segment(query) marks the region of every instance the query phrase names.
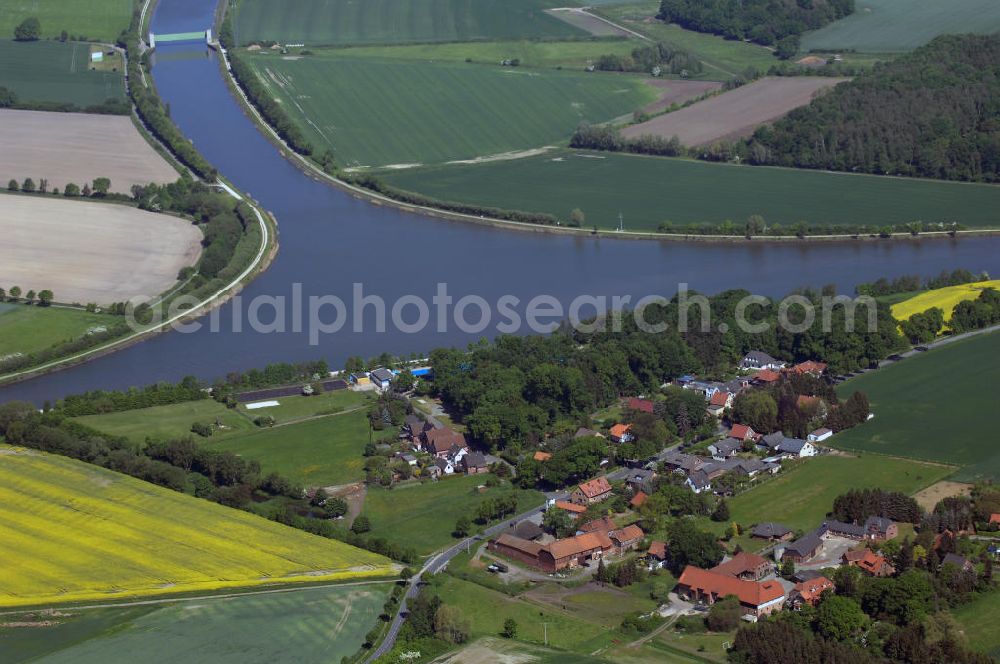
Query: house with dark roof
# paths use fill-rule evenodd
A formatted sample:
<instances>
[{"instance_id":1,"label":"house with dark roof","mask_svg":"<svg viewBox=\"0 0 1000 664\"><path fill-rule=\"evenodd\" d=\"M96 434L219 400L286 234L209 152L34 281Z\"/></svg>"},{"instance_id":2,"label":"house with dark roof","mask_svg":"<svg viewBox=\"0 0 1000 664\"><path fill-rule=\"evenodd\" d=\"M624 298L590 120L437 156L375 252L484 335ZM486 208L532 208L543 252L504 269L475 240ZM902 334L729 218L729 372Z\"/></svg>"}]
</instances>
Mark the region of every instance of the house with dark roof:
<instances>
[{"instance_id":1,"label":"house with dark roof","mask_svg":"<svg viewBox=\"0 0 1000 664\"><path fill-rule=\"evenodd\" d=\"M820 527L821 531L839 536L857 540L865 540L880 541L895 538L898 534L898 527L896 523L889 519L883 517L871 516L862 524L846 523L834 520L829 520L822 523Z\"/></svg>"},{"instance_id":2,"label":"house with dark roof","mask_svg":"<svg viewBox=\"0 0 1000 664\"><path fill-rule=\"evenodd\" d=\"M785 364L777 359L762 351L754 350L746 354L740 363L740 367L744 369L753 370L765 369L776 370L783 368Z\"/></svg>"},{"instance_id":3,"label":"house with dark roof","mask_svg":"<svg viewBox=\"0 0 1000 664\"><path fill-rule=\"evenodd\" d=\"M381 367L369 372L369 381L379 390L387 390L391 385L394 375L390 370Z\"/></svg>"},{"instance_id":4,"label":"house with dark roof","mask_svg":"<svg viewBox=\"0 0 1000 664\"><path fill-rule=\"evenodd\" d=\"M941 559L941 568L945 565L953 565L960 570L966 572L974 571L974 567L973 563L963 556L953 553L948 553Z\"/></svg>"},{"instance_id":5,"label":"house with dark roof","mask_svg":"<svg viewBox=\"0 0 1000 664\"><path fill-rule=\"evenodd\" d=\"M709 445L707 449L711 453L713 458L720 461L728 459L734 456L742 449L743 441L733 438L727 438L723 440Z\"/></svg>"},{"instance_id":6,"label":"house with dark roof","mask_svg":"<svg viewBox=\"0 0 1000 664\"><path fill-rule=\"evenodd\" d=\"M822 442L829 439L833 436L833 432L831 429L823 427L815 430L808 434L807 439L810 442Z\"/></svg>"},{"instance_id":7,"label":"house with dark roof","mask_svg":"<svg viewBox=\"0 0 1000 664\"><path fill-rule=\"evenodd\" d=\"M604 434L589 428L584 427L580 427L574 434L574 439L577 439L587 437L596 437L605 438Z\"/></svg>"},{"instance_id":8,"label":"house with dark roof","mask_svg":"<svg viewBox=\"0 0 1000 664\"><path fill-rule=\"evenodd\" d=\"M794 535L793 531L785 525L774 522L761 522L754 526L751 531L752 538L765 539L771 541L787 541Z\"/></svg>"},{"instance_id":9,"label":"house with dark roof","mask_svg":"<svg viewBox=\"0 0 1000 664\"><path fill-rule=\"evenodd\" d=\"M536 523L528 519L524 519L512 526L512 532L515 536L525 540L533 541L544 535L544 530Z\"/></svg>"},{"instance_id":10,"label":"house with dark roof","mask_svg":"<svg viewBox=\"0 0 1000 664\"><path fill-rule=\"evenodd\" d=\"M781 551L780 559L783 561L787 559L797 563L800 563L815 557L820 551L823 545L823 541L819 533L814 531L807 534L795 541L787 544L782 547L778 547Z\"/></svg>"},{"instance_id":11,"label":"house with dark roof","mask_svg":"<svg viewBox=\"0 0 1000 664\"><path fill-rule=\"evenodd\" d=\"M653 492L656 473L651 470L643 468L630 470L626 480L626 482L633 492L644 492L648 494Z\"/></svg>"},{"instance_id":12,"label":"house with dark roof","mask_svg":"<svg viewBox=\"0 0 1000 664\"><path fill-rule=\"evenodd\" d=\"M693 492L698 493L705 491L711 490L711 481L706 472L702 468L689 473L686 482Z\"/></svg>"},{"instance_id":13,"label":"house with dark roof","mask_svg":"<svg viewBox=\"0 0 1000 664\"><path fill-rule=\"evenodd\" d=\"M463 455L462 462L467 475L485 473L489 470L487 461L484 455L476 450Z\"/></svg>"},{"instance_id":14,"label":"house with dark roof","mask_svg":"<svg viewBox=\"0 0 1000 664\"><path fill-rule=\"evenodd\" d=\"M745 615L755 618L764 616L781 610L785 600L785 593L781 584L776 580L764 581L748 581L688 565L683 571L678 581L677 593L690 600L712 604L719 599L731 595L736 596Z\"/></svg>"}]
</instances>

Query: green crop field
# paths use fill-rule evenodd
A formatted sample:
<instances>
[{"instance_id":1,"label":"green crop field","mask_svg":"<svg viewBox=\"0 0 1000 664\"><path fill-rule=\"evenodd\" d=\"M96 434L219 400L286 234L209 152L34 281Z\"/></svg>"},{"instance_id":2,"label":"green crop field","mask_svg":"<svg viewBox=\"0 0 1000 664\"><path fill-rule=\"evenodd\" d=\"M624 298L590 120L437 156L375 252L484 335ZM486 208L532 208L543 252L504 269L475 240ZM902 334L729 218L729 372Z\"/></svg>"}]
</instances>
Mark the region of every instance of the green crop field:
<instances>
[{"instance_id":1,"label":"green crop field","mask_svg":"<svg viewBox=\"0 0 1000 664\"><path fill-rule=\"evenodd\" d=\"M501 495L510 488L495 487L481 494L475 488L484 482L484 476L468 476L448 477L436 482L402 484L392 489L369 488L362 513L371 519L373 536L383 537L400 545L414 547L419 554L428 554L454 541L451 535L457 519L463 515L473 519L477 505L488 497ZM518 513L544 503L544 495L534 490L519 490Z\"/></svg>"},{"instance_id":2,"label":"green crop field","mask_svg":"<svg viewBox=\"0 0 1000 664\"><path fill-rule=\"evenodd\" d=\"M72 459L0 445L0 559L0 607L23 607L73 602L85 602L291 583L305 583L385 576L394 573L389 559L336 541L314 536L244 512L180 493Z\"/></svg>"},{"instance_id":3,"label":"green crop field","mask_svg":"<svg viewBox=\"0 0 1000 664\"><path fill-rule=\"evenodd\" d=\"M358 410L351 412L273 428L260 429L218 439L201 439L200 443L215 449L230 451L249 459L259 461L264 473L274 471L303 486L330 486L358 481L364 478L363 455L365 445L369 440L369 426L366 411ZM390 432L382 431L377 436L382 436Z\"/></svg>"},{"instance_id":4,"label":"green crop field","mask_svg":"<svg viewBox=\"0 0 1000 664\"><path fill-rule=\"evenodd\" d=\"M151 606L63 612L58 616L12 615L5 621L26 624L20 627L0 627L0 651L6 664L32 661L47 664L103 664L110 661L120 661L122 653L159 653L159 661L181 661L191 664L297 661L337 661L356 652L376 621L391 586L385 583L355 586L299 588L289 592L194 600Z\"/></svg>"},{"instance_id":5,"label":"green crop field","mask_svg":"<svg viewBox=\"0 0 1000 664\"><path fill-rule=\"evenodd\" d=\"M554 0L364 0L298 0L294 11L288 11L287 5L269 0L240 0L234 22L237 39L241 45L264 40L311 45L380 44L417 42L482 40L489 39L574 38L587 37L587 33L545 13L544 8L561 6Z\"/></svg>"},{"instance_id":6,"label":"green crop field","mask_svg":"<svg viewBox=\"0 0 1000 664\"><path fill-rule=\"evenodd\" d=\"M636 40L614 39L610 40L552 41L502 41L433 43L387 46L361 46L317 52L341 58L387 59L421 61L429 63L448 62L467 62L495 65L505 59L519 59L521 67L541 67L583 70L601 56L606 54L629 55L641 43Z\"/></svg>"},{"instance_id":7,"label":"green crop field","mask_svg":"<svg viewBox=\"0 0 1000 664\"><path fill-rule=\"evenodd\" d=\"M1000 609L1000 592L994 591L978 595L976 599L953 610L953 614L961 626L968 641L969 646L986 653L995 658L1000 657L1000 630L997 630L996 618Z\"/></svg>"},{"instance_id":8,"label":"green crop field","mask_svg":"<svg viewBox=\"0 0 1000 664\"><path fill-rule=\"evenodd\" d=\"M644 35L653 40L666 43L690 53L703 62L705 69L699 77L710 80L725 80L751 67L763 73L778 62L771 51L758 45L725 39L714 35L684 29L675 24L667 24L654 18L659 9L659 1L648 1L624 4L609 4L597 7L595 12L629 29Z\"/></svg>"},{"instance_id":9,"label":"green crop field","mask_svg":"<svg viewBox=\"0 0 1000 664\"><path fill-rule=\"evenodd\" d=\"M134 0L0 0L0 36L12 39L14 28L28 17L39 18L42 39L57 39L64 29L71 38L112 42L128 27L135 4Z\"/></svg>"},{"instance_id":10,"label":"green crop field","mask_svg":"<svg viewBox=\"0 0 1000 664\"><path fill-rule=\"evenodd\" d=\"M979 479L1000 479L1000 452L994 439L997 378L1000 373L1000 333L992 333L957 342L904 360L875 372L871 372L841 384L837 390L842 396L857 389L867 394L876 417L869 422L834 436L829 442L839 448L918 458L965 466L949 479L960 481L973 481Z\"/></svg>"},{"instance_id":11,"label":"green crop field","mask_svg":"<svg viewBox=\"0 0 1000 664\"><path fill-rule=\"evenodd\" d=\"M197 401L119 412L78 417L78 421L106 434L126 437L138 444L143 444L147 439L162 440L191 436L191 427L195 422L215 425L218 421L225 427L213 433L213 438L229 436L255 429L250 419L212 399L205 399ZM210 440L196 437L198 441Z\"/></svg>"},{"instance_id":12,"label":"green crop field","mask_svg":"<svg viewBox=\"0 0 1000 664\"><path fill-rule=\"evenodd\" d=\"M348 166L435 163L486 156L567 141L579 122L605 121L627 113L655 99L655 92L638 77L454 63L429 64L406 61L337 58L335 50L332 57L308 57L290 60L272 56L256 56L249 59L261 78L292 113L319 153L330 149L340 164Z\"/></svg>"},{"instance_id":13,"label":"green crop field","mask_svg":"<svg viewBox=\"0 0 1000 664\"><path fill-rule=\"evenodd\" d=\"M803 460L793 468L730 500L729 505L733 520L747 526L762 521L775 521L796 529L814 528L832 508L833 499L852 488L879 488L911 494L936 482L953 472L954 468L904 459L891 458L873 455L864 455L858 457L836 456L821 456Z\"/></svg>"},{"instance_id":14,"label":"green crop field","mask_svg":"<svg viewBox=\"0 0 1000 664\"><path fill-rule=\"evenodd\" d=\"M834 51L844 49L870 53L906 52L921 46L940 34L973 33L986 34L1000 30L1000 3L990 0L857 0L855 13L802 37L802 50Z\"/></svg>"},{"instance_id":15,"label":"green crop field","mask_svg":"<svg viewBox=\"0 0 1000 664\"><path fill-rule=\"evenodd\" d=\"M751 214L762 214L769 224L791 225L803 220L815 224L861 223L876 226L894 223L956 221L971 227L1000 226L1000 187L995 186L719 164L690 160L561 150L527 158L470 165L451 165L387 172L379 176L394 186L441 199L502 208L551 213L564 220L575 207L584 210L587 226L616 228L620 211L627 231L654 231L661 222L717 224L729 218L740 227Z\"/></svg>"},{"instance_id":16,"label":"green crop field","mask_svg":"<svg viewBox=\"0 0 1000 664\"><path fill-rule=\"evenodd\" d=\"M110 98L123 100L125 92L122 72L109 70L95 71L90 69L90 44L75 42L32 42L24 43L0 40L0 85L13 91L20 101L72 103L82 107L101 103Z\"/></svg>"},{"instance_id":17,"label":"green crop field","mask_svg":"<svg viewBox=\"0 0 1000 664\"><path fill-rule=\"evenodd\" d=\"M83 336L90 330L102 327L109 327L122 320L118 317L58 307L42 307L19 304L3 303L0 307L0 358L12 353L21 353L25 354L43 350L58 343Z\"/></svg>"}]
</instances>

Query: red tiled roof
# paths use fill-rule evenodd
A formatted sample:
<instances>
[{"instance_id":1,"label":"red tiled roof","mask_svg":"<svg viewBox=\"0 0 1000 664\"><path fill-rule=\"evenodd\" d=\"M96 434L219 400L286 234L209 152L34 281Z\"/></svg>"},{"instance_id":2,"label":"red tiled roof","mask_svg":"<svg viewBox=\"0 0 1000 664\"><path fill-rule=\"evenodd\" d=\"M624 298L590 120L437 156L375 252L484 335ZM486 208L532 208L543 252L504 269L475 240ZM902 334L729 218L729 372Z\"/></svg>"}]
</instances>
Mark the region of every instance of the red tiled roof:
<instances>
[{"instance_id":1,"label":"red tiled roof","mask_svg":"<svg viewBox=\"0 0 1000 664\"><path fill-rule=\"evenodd\" d=\"M524 539L508 533L502 533L495 541L496 545L501 545L519 551L535 558L544 547L536 542Z\"/></svg>"},{"instance_id":2,"label":"red tiled roof","mask_svg":"<svg viewBox=\"0 0 1000 664\"><path fill-rule=\"evenodd\" d=\"M592 520L581 525L578 529L583 532L604 532L606 533L618 527L609 516L605 516L599 519Z\"/></svg>"},{"instance_id":3,"label":"red tiled roof","mask_svg":"<svg viewBox=\"0 0 1000 664\"><path fill-rule=\"evenodd\" d=\"M989 523L992 524L996 523L1000 523L1000 513L991 513Z\"/></svg>"},{"instance_id":4,"label":"red tiled roof","mask_svg":"<svg viewBox=\"0 0 1000 664\"><path fill-rule=\"evenodd\" d=\"M555 541L542 547L551 554L554 559L559 559L597 549L606 550L613 546L606 534L599 532L593 532Z\"/></svg>"},{"instance_id":5,"label":"red tiled roof","mask_svg":"<svg viewBox=\"0 0 1000 664\"><path fill-rule=\"evenodd\" d=\"M630 501L630 506L635 507L639 507L647 501L648 495L642 491L638 491L633 497Z\"/></svg>"},{"instance_id":6,"label":"red tiled roof","mask_svg":"<svg viewBox=\"0 0 1000 664\"><path fill-rule=\"evenodd\" d=\"M714 393L710 400L710 405L715 406L726 406L730 396L730 392L719 390Z\"/></svg>"},{"instance_id":7,"label":"red tiled roof","mask_svg":"<svg viewBox=\"0 0 1000 664\"><path fill-rule=\"evenodd\" d=\"M813 604L817 601L822 593L827 590L836 588L830 580L823 576L821 576L796 584L794 588L806 603Z\"/></svg>"},{"instance_id":8,"label":"red tiled roof","mask_svg":"<svg viewBox=\"0 0 1000 664\"><path fill-rule=\"evenodd\" d=\"M613 437L620 438L626 434L631 430L632 426L631 424L614 424L610 429L610 435Z\"/></svg>"},{"instance_id":9,"label":"red tiled roof","mask_svg":"<svg viewBox=\"0 0 1000 664\"><path fill-rule=\"evenodd\" d=\"M767 560L757 555L747 552L740 552L734 556L731 560L724 562L709 570L716 573L726 574L735 577L747 572L756 571L759 567L768 565Z\"/></svg>"},{"instance_id":10,"label":"red tiled roof","mask_svg":"<svg viewBox=\"0 0 1000 664\"><path fill-rule=\"evenodd\" d=\"M866 548L862 551L852 551L844 554L844 559L848 564L852 564L872 574L876 574L887 564L887 560L883 557Z\"/></svg>"},{"instance_id":11,"label":"red tiled roof","mask_svg":"<svg viewBox=\"0 0 1000 664\"><path fill-rule=\"evenodd\" d=\"M756 433L750 426L742 424L734 424L731 429L729 436L739 440L745 440L748 438L756 437Z\"/></svg>"},{"instance_id":12,"label":"red tiled roof","mask_svg":"<svg viewBox=\"0 0 1000 664\"><path fill-rule=\"evenodd\" d=\"M464 435L446 427L441 428L428 430L424 434L428 447L435 453L443 452L449 450L454 445L463 448L467 447Z\"/></svg>"},{"instance_id":13,"label":"red tiled roof","mask_svg":"<svg viewBox=\"0 0 1000 664\"><path fill-rule=\"evenodd\" d=\"M588 498L594 498L603 494L611 491L611 487L606 478L602 476L580 484L579 487L582 493Z\"/></svg>"},{"instance_id":14,"label":"red tiled roof","mask_svg":"<svg viewBox=\"0 0 1000 664\"><path fill-rule=\"evenodd\" d=\"M648 552L649 555L661 560L666 559L666 543L661 541L653 541L650 545Z\"/></svg>"},{"instance_id":15,"label":"red tiled roof","mask_svg":"<svg viewBox=\"0 0 1000 664\"><path fill-rule=\"evenodd\" d=\"M629 399L626 406L628 409L650 413L654 413L654 406L653 402L645 399L637 398L634 397Z\"/></svg>"},{"instance_id":16,"label":"red tiled roof","mask_svg":"<svg viewBox=\"0 0 1000 664\"><path fill-rule=\"evenodd\" d=\"M774 382L780 380L780 374L777 372L769 369L765 369L760 371L754 375L754 379L763 382Z\"/></svg>"},{"instance_id":17,"label":"red tiled roof","mask_svg":"<svg viewBox=\"0 0 1000 664\"><path fill-rule=\"evenodd\" d=\"M798 374L809 373L818 375L823 373L827 368L828 364L811 360L807 360L796 365L791 369Z\"/></svg>"},{"instance_id":18,"label":"red tiled roof","mask_svg":"<svg viewBox=\"0 0 1000 664\"><path fill-rule=\"evenodd\" d=\"M534 461L544 462L552 458L552 454L547 452L540 451L536 451L533 456Z\"/></svg>"},{"instance_id":19,"label":"red tiled roof","mask_svg":"<svg viewBox=\"0 0 1000 664\"><path fill-rule=\"evenodd\" d=\"M742 580L730 576L688 565L684 570L679 579L679 584L698 591L703 594L712 594L719 598L729 595L735 595L741 603L748 606L757 607L784 596L784 591L780 583L775 580L760 582Z\"/></svg>"},{"instance_id":20,"label":"red tiled roof","mask_svg":"<svg viewBox=\"0 0 1000 664\"><path fill-rule=\"evenodd\" d=\"M621 544L625 544L642 538L645 534L643 530L637 525L631 524L620 529L609 532L609 536L614 540L616 540Z\"/></svg>"},{"instance_id":21,"label":"red tiled roof","mask_svg":"<svg viewBox=\"0 0 1000 664\"><path fill-rule=\"evenodd\" d=\"M558 500L554 503L554 507L568 511L573 513L578 514L585 512L587 508L586 507L562 500Z\"/></svg>"}]
</instances>

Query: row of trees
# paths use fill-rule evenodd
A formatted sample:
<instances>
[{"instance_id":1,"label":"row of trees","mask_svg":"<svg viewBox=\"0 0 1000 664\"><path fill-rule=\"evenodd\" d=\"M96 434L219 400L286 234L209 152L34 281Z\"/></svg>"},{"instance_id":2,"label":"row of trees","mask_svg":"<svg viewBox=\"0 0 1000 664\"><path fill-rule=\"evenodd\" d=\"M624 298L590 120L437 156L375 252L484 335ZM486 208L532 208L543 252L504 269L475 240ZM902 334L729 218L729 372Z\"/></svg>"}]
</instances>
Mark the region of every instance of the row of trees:
<instances>
[{"instance_id":1,"label":"row of trees","mask_svg":"<svg viewBox=\"0 0 1000 664\"><path fill-rule=\"evenodd\" d=\"M17 303L21 301L23 292L23 297L26 304L30 305L35 303L36 298L39 306L48 306L53 302L54 295L51 290L45 289L37 292L29 289L26 293L19 286L15 285L7 291L0 287L0 302L8 302Z\"/></svg>"},{"instance_id":2,"label":"row of trees","mask_svg":"<svg viewBox=\"0 0 1000 664\"><path fill-rule=\"evenodd\" d=\"M82 189L76 184L71 182L66 185L62 194L67 197L94 197L103 198L109 194L111 183L110 178L100 177L94 179L92 184L85 183ZM29 177L19 184L16 179L9 179L7 190L14 192L35 193L45 194L49 193L49 184L47 179L41 178L37 184ZM53 188L51 194L59 195L59 188Z\"/></svg>"},{"instance_id":3,"label":"row of trees","mask_svg":"<svg viewBox=\"0 0 1000 664\"><path fill-rule=\"evenodd\" d=\"M987 280L989 279L988 273L984 272L977 274L965 269L956 269L949 272L945 270L936 276L925 278L918 274L900 276L892 279L880 278L873 282L858 284L855 289L856 294L877 297L900 293L904 293L927 289L935 289Z\"/></svg>"},{"instance_id":4,"label":"row of trees","mask_svg":"<svg viewBox=\"0 0 1000 664\"><path fill-rule=\"evenodd\" d=\"M942 36L910 54L876 66L872 71L841 84L773 124L759 128L744 144L743 154L749 163L971 181L992 182L1000 181L1000 127L996 119L1000 113L1000 35Z\"/></svg>"},{"instance_id":5,"label":"row of trees","mask_svg":"<svg viewBox=\"0 0 1000 664\"><path fill-rule=\"evenodd\" d=\"M631 55L608 54L600 56L594 64L595 69L603 71L634 72L654 73L658 75L664 69L675 75L687 76L701 74L703 66L700 60L687 52L673 47L662 42L650 45L638 47L632 50Z\"/></svg>"},{"instance_id":6,"label":"row of trees","mask_svg":"<svg viewBox=\"0 0 1000 664\"><path fill-rule=\"evenodd\" d=\"M885 517L895 521L919 524L923 513L915 499L901 492L878 489L854 489L840 495L834 500L832 514L836 519L849 523L864 523L867 518L873 516Z\"/></svg>"}]
</instances>

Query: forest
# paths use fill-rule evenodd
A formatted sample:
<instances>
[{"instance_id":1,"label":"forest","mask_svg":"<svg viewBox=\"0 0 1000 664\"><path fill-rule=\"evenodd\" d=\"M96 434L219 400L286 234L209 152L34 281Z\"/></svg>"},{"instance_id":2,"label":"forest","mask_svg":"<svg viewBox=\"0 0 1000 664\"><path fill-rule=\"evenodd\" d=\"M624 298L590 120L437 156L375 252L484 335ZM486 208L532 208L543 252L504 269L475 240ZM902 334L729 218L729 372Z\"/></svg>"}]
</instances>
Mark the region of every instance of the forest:
<instances>
[{"instance_id":1,"label":"forest","mask_svg":"<svg viewBox=\"0 0 1000 664\"><path fill-rule=\"evenodd\" d=\"M798 36L808 30L813 30L852 13L854 9L854 0L745 0L737 3L730 0L662 0L658 18L670 23L676 23L687 29L720 35L728 39L747 39L766 46L776 45L778 57L789 58L798 51Z\"/></svg>"},{"instance_id":2,"label":"forest","mask_svg":"<svg viewBox=\"0 0 1000 664\"><path fill-rule=\"evenodd\" d=\"M761 127L744 145L746 160L758 164L980 182L1000 182L1000 35L940 36L926 46L891 62L877 64L871 72L839 85L770 126Z\"/></svg>"}]
</instances>

